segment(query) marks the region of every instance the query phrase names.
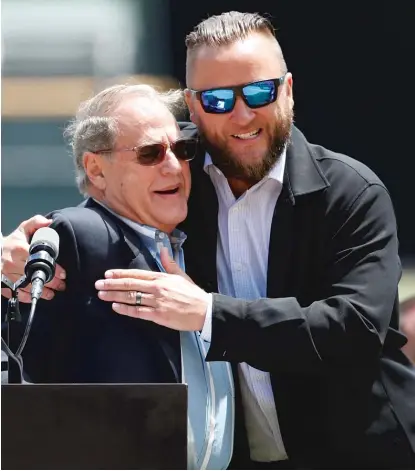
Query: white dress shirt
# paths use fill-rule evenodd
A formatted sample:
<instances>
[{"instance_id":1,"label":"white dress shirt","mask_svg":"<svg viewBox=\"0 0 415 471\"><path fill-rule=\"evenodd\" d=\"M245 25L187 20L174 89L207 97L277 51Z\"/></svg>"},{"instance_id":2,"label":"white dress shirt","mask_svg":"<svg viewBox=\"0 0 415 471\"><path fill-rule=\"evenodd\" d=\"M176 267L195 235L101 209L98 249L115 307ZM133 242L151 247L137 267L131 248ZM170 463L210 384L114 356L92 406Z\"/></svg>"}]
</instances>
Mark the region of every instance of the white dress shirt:
<instances>
[{"instance_id":1,"label":"white dress shirt","mask_svg":"<svg viewBox=\"0 0 415 471\"><path fill-rule=\"evenodd\" d=\"M213 164L210 155L206 154L204 168L209 175L215 187L219 202L218 223L217 264L218 288L220 293L237 298L249 300L266 297L269 245L271 224L276 203L281 192L286 158L285 151L266 177L248 190L239 199L235 198L223 173ZM260 462L280 461L288 458L281 436L271 383L270 374L256 369L242 362L238 367L245 418L251 459ZM212 307L210 303L202 333L202 339L211 341Z\"/></svg>"}]
</instances>

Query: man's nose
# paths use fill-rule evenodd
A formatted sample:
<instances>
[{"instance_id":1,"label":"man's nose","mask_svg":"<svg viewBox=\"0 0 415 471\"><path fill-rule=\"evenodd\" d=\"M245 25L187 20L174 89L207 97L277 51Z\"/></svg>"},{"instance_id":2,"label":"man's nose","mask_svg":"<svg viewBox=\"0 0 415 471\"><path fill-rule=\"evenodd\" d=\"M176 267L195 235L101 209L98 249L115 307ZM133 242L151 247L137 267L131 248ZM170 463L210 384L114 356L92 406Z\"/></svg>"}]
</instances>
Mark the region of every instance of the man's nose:
<instances>
[{"instance_id":1,"label":"man's nose","mask_svg":"<svg viewBox=\"0 0 415 471\"><path fill-rule=\"evenodd\" d=\"M255 116L255 112L247 105L241 97L237 97L234 109L233 110L231 116L232 121L238 124L243 126L249 124L253 120Z\"/></svg>"},{"instance_id":2,"label":"man's nose","mask_svg":"<svg viewBox=\"0 0 415 471\"><path fill-rule=\"evenodd\" d=\"M176 156L172 150L173 149L169 148L166 153L166 155L162 163L162 171L167 174L170 173L176 174L181 172L182 170L181 162Z\"/></svg>"}]
</instances>

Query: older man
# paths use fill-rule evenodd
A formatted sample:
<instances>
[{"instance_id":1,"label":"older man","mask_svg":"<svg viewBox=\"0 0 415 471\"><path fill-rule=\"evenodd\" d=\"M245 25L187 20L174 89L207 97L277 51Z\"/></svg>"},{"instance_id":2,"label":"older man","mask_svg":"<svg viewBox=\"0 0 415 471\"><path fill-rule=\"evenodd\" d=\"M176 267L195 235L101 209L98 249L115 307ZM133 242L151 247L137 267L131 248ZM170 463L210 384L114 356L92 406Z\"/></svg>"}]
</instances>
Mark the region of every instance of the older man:
<instances>
[{"instance_id":1,"label":"older man","mask_svg":"<svg viewBox=\"0 0 415 471\"><path fill-rule=\"evenodd\" d=\"M196 140L182 138L176 120L168 108L180 103L181 93L160 94L148 86L116 86L103 91L82 105L67 133L71 140L79 189L88 197L81 207L67 208L51 213L52 227L59 233L61 249L58 262L66 269L66 290L57 294L51 302L40 302L29 340L23 354L25 371L32 382L89 383L136 383L187 382L189 394L189 468L222 469L227 467L232 453L233 421L233 392L232 377L227 363L203 364L208 344L202 340L199 333L180 333L139 320L114 315L111 306L98 298L94 284L109 268L118 267L163 271L167 253L184 269L182 245L186 236L174 228L187 216L187 202L191 184L189 161L195 156ZM138 305L146 300L131 293L130 301Z\"/></svg>"}]
</instances>

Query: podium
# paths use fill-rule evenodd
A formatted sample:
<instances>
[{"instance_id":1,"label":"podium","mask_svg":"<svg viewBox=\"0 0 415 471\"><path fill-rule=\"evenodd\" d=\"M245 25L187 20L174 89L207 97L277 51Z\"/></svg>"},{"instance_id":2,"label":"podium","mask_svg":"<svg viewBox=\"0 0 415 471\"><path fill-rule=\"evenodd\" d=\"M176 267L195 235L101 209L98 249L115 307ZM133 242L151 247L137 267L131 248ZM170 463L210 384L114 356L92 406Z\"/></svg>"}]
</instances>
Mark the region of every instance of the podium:
<instances>
[{"instance_id":1,"label":"podium","mask_svg":"<svg viewBox=\"0 0 415 471\"><path fill-rule=\"evenodd\" d=\"M183 384L8 384L1 387L1 469L52 469L56 470L65 469L187 469L187 386Z\"/></svg>"}]
</instances>

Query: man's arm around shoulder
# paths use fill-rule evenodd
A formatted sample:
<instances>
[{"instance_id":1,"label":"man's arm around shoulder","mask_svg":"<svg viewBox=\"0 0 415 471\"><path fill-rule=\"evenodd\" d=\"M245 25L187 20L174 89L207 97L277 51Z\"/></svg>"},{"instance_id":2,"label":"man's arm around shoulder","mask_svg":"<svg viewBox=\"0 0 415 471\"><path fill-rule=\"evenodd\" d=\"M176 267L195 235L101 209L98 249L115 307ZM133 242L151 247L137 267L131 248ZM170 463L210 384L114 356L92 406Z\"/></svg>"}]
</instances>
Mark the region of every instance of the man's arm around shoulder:
<instances>
[{"instance_id":1,"label":"man's arm around shoulder","mask_svg":"<svg viewBox=\"0 0 415 471\"><path fill-rule=\"evenodd\" d=\"M323 299L316 299L310 306L302 307L295 298L264 299L245 301L217 294L213 296L212 341L207 360L225 360L235 362L247 362L253 366L268 371L279 369L288 371L322 369L324 365L353 364L356 360L369 363L379 355L389 326L391 315L396 298L401 269L399 260L395 217L390 197L384 186L377 184L368 184L355 199L344 218L340 229L332 235L331 246L326 248L332 255L326 272L327 296Z\"/></svg>"}]
</instances>

